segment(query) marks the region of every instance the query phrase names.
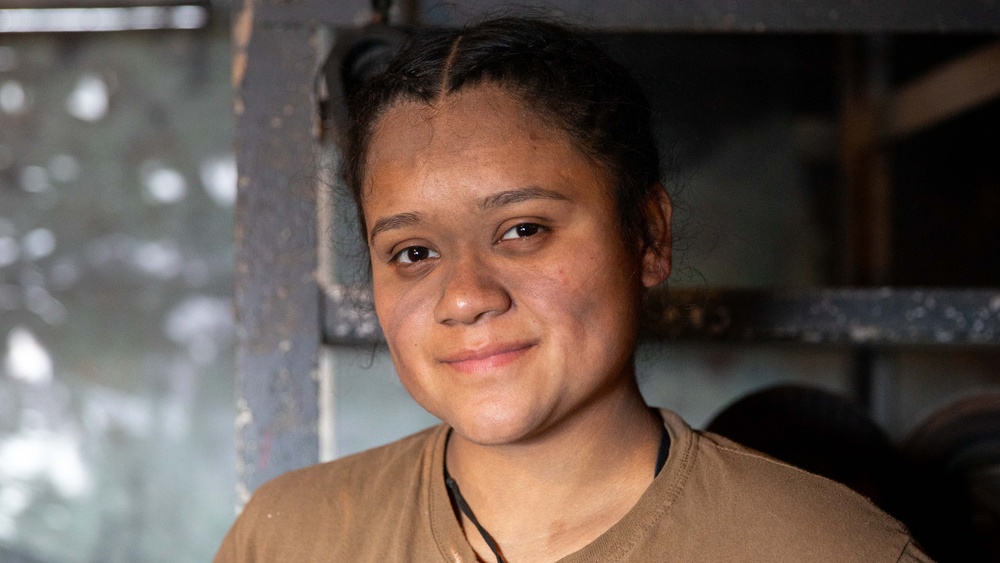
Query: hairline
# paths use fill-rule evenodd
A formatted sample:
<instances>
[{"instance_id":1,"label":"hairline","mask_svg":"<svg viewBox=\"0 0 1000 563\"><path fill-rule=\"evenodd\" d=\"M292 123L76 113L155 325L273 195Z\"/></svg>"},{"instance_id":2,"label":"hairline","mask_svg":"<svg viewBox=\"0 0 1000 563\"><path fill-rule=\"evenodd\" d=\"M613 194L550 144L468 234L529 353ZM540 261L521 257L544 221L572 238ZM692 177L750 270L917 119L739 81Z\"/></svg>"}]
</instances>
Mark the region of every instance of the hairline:
<instances>
[{"instance_id":1,"label":"hairline","mask_svg":"<svg viewBox=\"0 0 1000 563\"><path fill-rule=\"evenodd\" d=\"M546 128L563 136L574 151L601 170L611 202L617 207L618 203L616 193L620 179L615 177L612 164L595 151L589 149L586 143L573 134L570 129L555 111L531 106L526 99L527 93L525 88L514 85L508 85L496 80L487 79L473 82L464 82L457 88L449 88L445 83L433 98L425 99L415 94L400 92L385 102L382 106L371 118L371 125L362 145L364 150L360 157L358 170L359 174L355 180L358 184L358 203L362 208L371 190L369 157L374 140L380 135L386 114L403 105L410 103L421 105L431 109L447 102L450 97L478 88L493 88L509 98L519 106L541 119Z\"/></svg>"}]
</instances>

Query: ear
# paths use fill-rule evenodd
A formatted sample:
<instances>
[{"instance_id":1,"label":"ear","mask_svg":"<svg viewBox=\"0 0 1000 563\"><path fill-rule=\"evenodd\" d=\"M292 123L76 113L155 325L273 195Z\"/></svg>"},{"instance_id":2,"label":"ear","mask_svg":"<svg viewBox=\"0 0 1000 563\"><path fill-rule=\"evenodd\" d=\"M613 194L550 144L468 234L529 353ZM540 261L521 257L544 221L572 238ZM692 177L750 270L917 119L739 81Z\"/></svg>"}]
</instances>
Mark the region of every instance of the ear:
<instances>
[{"instance_id":1,"label":"ear","mask_svg":"<svg viewBox=\"0 0 1000 563\"><path fill-rule=\"evenodd\" d=\"M646 197L645 210L650 239L643 249L642 256L642 282L645 287L653 287L665 281L669 276L671 271L672 251L672 204L668 195L661 183L657 181L650 189Z\"/></svg>"}]
</instances>

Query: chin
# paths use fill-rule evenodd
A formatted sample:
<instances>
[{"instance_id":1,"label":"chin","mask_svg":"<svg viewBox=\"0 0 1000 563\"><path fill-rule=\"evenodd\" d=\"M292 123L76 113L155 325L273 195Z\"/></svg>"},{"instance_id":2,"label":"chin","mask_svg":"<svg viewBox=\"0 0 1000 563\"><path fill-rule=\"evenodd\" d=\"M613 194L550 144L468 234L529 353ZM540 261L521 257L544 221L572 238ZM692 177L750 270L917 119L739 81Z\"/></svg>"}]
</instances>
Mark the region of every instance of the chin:
<instances>
[{"instance_id":1,"label":"chin","mask_svg":"<svg viewBox=\"0 0 1000 563\"><path fill-rule=\"evenodd\" d=\"M463 413L448 422L463 438L478 445L487 446L495 446L515 443L533 435L538 432L541 420L526 413L520 413L515 409L502 404L492 404L478 409L474 412Z\"/></svg>"}]
</instances>

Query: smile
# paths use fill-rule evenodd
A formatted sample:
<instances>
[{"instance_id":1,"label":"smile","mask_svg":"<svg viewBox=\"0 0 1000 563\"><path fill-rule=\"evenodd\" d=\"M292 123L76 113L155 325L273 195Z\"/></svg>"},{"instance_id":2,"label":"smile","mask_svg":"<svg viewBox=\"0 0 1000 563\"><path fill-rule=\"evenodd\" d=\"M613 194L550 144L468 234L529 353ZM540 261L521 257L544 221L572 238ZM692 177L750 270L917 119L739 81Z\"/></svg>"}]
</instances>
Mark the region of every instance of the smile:
<instances>
[{"instance_id":1,"label":"smile","mask_svg":"<svg viewBox=\"0 0 1000 563\"><path fill-rule=\"evenodd\" d=\"M458 371L468 373L481 373L491 371L509 364L520 358L533 347L536 343L510 343L506 344L495 345L472 350L465 350L446 357L438 361Z\"/></svg>"}]
</instances>

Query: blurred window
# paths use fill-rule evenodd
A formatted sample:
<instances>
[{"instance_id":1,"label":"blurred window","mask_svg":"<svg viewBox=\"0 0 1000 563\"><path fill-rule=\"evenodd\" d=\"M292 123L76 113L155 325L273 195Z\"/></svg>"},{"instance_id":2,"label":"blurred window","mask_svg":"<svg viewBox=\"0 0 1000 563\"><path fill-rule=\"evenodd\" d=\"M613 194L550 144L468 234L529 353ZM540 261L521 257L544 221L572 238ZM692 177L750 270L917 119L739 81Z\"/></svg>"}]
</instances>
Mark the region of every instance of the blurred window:
<instances>
[{"instance_id":1,"label":"blurred window","mask_svg":"<svg viewBox=\"0 0 1000 563\"><path fill-rule=\"evenodd\" d=\"M68 34L0 34L0 561L64 562L208 561L233 519L234 491L233 400L232 235L236 174L233 155L228 24L222 20L203 30Z\"/></svg>"}]
</instances>

